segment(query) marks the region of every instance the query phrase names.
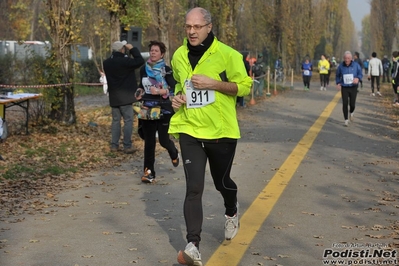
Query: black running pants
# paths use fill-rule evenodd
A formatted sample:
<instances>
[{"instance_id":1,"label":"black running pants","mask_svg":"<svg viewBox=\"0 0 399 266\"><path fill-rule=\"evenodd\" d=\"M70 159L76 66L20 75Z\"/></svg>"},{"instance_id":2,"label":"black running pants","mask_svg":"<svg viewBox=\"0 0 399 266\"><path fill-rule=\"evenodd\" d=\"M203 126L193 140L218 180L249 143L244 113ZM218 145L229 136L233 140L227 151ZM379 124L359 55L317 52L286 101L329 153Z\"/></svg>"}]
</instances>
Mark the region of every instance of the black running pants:
<instances>
[{"instance_id":1,"label":"black running pants","mask_svg":"<svg viewBox=\"0 0 399 266\"><path fill-rule=\"evenodd\" d=\"M155 160L156 138L156 134L158 131L158 139L161 146L167 150L171 160L178 158L178 152L174 143L170 138L170 135L168 134L169 124L172 115L164 115L163 119L155 120L141 120L140 123L142 124L144 137L144 162L143 171L146 167L151 170L154 176L156 175L154 167Z\"/></svg>"},{"instance_id":2,"label":"black running pants","mask_svg":"<svg viewBox=\"0 0 399 266\"><path fill-rule=\"evenodd\" d=\"M237 139L230 139L203 141L197 139L187 134L180 134L179 144L180 144L182 159L186 180L186 192L184 204L184 214L187 230L187 241L199 243L203 220L202 197L204 189L206 164L208 160L211 174L215 187L221 194L224 200L225 212L226 215L232 216L236 213L237 191L237 186L234 181L230 178L230 173L235 153L237 143Z\"/></svg>"},{"instance_id":3,"label":"black running pants","mask_svg":"<svg viewBox=\"0 0 399 266\"><path fill-rule=\"evenodd\" d=\"M304 74L303 78L303 82L305 87L310 88L310 84L311 76L305 76Z\"/></svg>"},{"instance_id":4,"label":"black running pants","mask_svg":"<svg viewBox=\"0 0 399 266\"><path fill-rule=\"evenodd\" d=\"M358 86L354 86L350 87L341 87L341 94L343 106L343 111L344 119L347 120L348 120L348 103L349 105L349 112L352 113L353 113L355 109L355 105L356 101L357 93Z\"/></svg>"},{"instance_id":5,"label":"black running pants","mask_svg":"<svg viewBox=\"0 0 399 266\"><path fill-rule=\"evenodd\" d=\"M371 85L372 93L374 93L374 83L376 83L377 87L377 91L381 90L380 89L380 76L371 76Z\"/></svg>"},{"instance_id":6,"label":"black running pants","mask_svg":"<svg viewBox=\"0 0 399 266\"><path fill-rule=\"evenodd\" d=\"M320 82L322 87L327 87L328 83L329 75L327 74L320 74Z\"/></svg>"}]
</instances>

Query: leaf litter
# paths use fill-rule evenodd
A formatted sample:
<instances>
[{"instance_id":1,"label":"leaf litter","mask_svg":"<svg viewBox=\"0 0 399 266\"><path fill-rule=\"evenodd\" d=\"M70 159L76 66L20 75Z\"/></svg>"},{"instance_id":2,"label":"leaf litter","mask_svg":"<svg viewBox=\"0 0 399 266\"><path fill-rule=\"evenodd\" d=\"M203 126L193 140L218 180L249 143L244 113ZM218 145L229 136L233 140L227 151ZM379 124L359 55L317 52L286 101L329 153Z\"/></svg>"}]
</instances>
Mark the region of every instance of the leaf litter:
<instances>
[{"instance_id":1,"label":"leaf litter","mask_svg":"<svg viewBox=\"0 0 399 266\"><path fill-rule=\"evenodd\" d=\"M111 117L109 107L80 109L77 112L77 121L75 125L67 126L54 123L40 126L33 123L29 125L30 135L12 135L4 142L0 144L1 154L5 161L0 161L0 221L13 223L24 221L17 217L24 214L49 214L48 208L55 207L70 207L78 204L74 202L58 202L57 194L67 189L75 189L80 187L79 180L93 172L103 169L111 171L131 159L132 155L121 152L110 152L109 146ZM144 143L135 132L132 138L134 147L139 150L134 156L139 159L143 156L141 151ZM97 123L95 127L89 125L93 121ZM157 144L157 154L162 150ZM125 202L118 202L117 205L125 205ZM136 119L134 129L138 123Z\"/></svg>"}]
</instances>

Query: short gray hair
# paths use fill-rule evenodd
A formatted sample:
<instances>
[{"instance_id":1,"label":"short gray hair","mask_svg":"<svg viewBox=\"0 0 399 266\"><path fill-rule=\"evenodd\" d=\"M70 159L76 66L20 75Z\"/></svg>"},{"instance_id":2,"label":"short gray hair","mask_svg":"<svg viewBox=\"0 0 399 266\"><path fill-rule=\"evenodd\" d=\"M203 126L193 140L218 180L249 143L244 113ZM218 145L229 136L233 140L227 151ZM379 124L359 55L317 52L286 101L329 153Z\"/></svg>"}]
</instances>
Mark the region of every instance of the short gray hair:
<instances>
[{"instance_id":1,"label":"short gray hair","mask_svg":"<svg viewBox=\"0 0 399 266\"><path fill-rule=\"evenodd\" d=\"M192 11L195 9L198 9L201 14L202 14L204 19L207 25L208 24L212 23L212 18L211 13L207 10L201 7L196 7L191 9L186 12L185 18L187 18L187 15Z\"/></svg>"},{"instance_id":2,"label":"short gray hair","mask_svg":"<svg viewBox=\"0 0 399 266\"><path fill-rule=\"evenodd\" d=\"M344 56L349 55L352 57L353 57L352 53L349 51L345 51Z\"/></svg>"}]
</instances>

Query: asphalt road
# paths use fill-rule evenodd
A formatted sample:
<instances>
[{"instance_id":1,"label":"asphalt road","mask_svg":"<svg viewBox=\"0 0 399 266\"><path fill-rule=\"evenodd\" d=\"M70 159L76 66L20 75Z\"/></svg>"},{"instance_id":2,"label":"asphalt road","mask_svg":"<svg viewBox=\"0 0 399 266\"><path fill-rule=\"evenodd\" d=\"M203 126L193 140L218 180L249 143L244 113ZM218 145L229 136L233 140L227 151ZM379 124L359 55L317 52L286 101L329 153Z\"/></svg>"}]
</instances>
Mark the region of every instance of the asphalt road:
<instances>
[{"instance_id":1,"label":"asphalt road","mask_svg":"<svg viewBox=\"0 0 399 266\"><path fill-rule=\"evenodd\" d=\"M381 98L371 97L369 89L365 88L359 92L354 122L348 127L343 126L342 104L334 87L321 92L317 82L313 82L309 92L303 91L300 83L295 88L238 111L242 137L238 144L232 175L238 185L241 220L241 228L236 238L229 242L224 242L224 214L222 198L214 188L208 170L203 200L204 218L201 248L203 263L208 266L231 265L282 265L287 266L310 265L340 265L336 263L323 261L323 254L328 259L342 255L344 250L363 251L369 261L374 258L368 255L377 247L389 252L395 251L399 245L397 238L393 240L393 223L397 222L399 178L398 173L398 128L380 106ZM44 209L42 213L24 216L22 222L0 224L0 266L28 265L32 266L133 265L177 265L176 253L185 246L185 228L182 208L185 189L183 166L173 168L165 151L157 159L157 184L149 185L140 183L141 159L134 160L115 169L92 173L78 183L78 188L66 191L56 196L59 207ZM346 264L364 259L352 253L343 259ZM396 254L387 253L385 260Z\"/></svg>"}]
</instances>

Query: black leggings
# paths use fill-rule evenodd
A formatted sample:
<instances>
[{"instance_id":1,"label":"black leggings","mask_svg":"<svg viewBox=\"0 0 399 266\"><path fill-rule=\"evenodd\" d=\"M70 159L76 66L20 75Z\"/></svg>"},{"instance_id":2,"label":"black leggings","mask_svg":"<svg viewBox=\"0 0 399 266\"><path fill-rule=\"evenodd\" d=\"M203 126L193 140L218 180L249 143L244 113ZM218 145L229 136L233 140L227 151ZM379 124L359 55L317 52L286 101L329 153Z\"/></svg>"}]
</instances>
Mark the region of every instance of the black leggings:
<instances>
[{"instance_id":1,"label":"black leggings","mask_svg":"<svg viewBox=\"0 0 399 266\"><path fill-rule=\"evenodd\" d=\"M209 160L209 166L211 174L215 187L221 194L224 200L225 212L226 215L232 216L236 213L237 191L237 186L234 181L230 178L230 173L235 153L237 143L237 139L229 139L228 142L224 139L218 142L214 140L204 142L186 134L180 134L180 145L182 158L186 179L186 194L184 204L184 215L187 229L187 233L186 237L188 242L194 242L198 244L201 239L200 235L201 233L203 220L202 197L204 189L205 179L205 172L207 160Z\"/></svg>"},{"instance_id":2,"label":"black leggings","mask_svg":"<svg viewBox=\"0 0 399 266\"><path fill-rule=\"evenodd\" d=\"M348 120L348 102L350 107L349 113L353 113L355 109L356 98L357 96L357 90L358 86L354 86L352 87L341 87L341 94L343 106L343 112L345 121L346 120ZM348 100L349 98L349 102Z\"/></svg>"},{"instance_id":3,"label":"black leggings","mask_svg":"<svg viewBox=\"0 0 399 266\"><path fill-rule=\"evenodd\" d=\"M154 167L155 159L156 137L156 132L158 132L158 139L161 146L167 150L171 159L176 159L178 156L178 152L174 143L170 138L168 132L171 115L164 115L163 119L157 120L140 120L139 123L141 123L143 129L144 141L144 171L146 167L151 170L155 177L155 171Z\"/></svg>"},{"instance_id":4,"label":"black leggings","mask_svg":"<svg viewBox=\"0 0 399 266\"><path fill-rule=\"evenodd\" d=\"M329 75L327 74L320 74L320 78L321 86L323 87L327 87L329 78Z\"/></svg>"},{"instance_id":5,"label":"black leggings","mask_svg":"<svg viewBox=\"0 0 399 266\"><path fill-rule=\"evenodd\" d=\"M374 93L374 81L376 81L377 89L378 92L380 89L380 76L371 76L371 85L372 93Z\"/></svg>"},{"instance_id":6,"label":"black leggings","mask_svg":"<svg viewBox=\"0 0 399 266\"><path fill-rule=\"evenodd\" d=\"M305 87L310 88L310 84L311 76L303 76L303 82Z\"/></svg>"},{"instance_id":7,"label":"black leggings","mask_svg":"<svg viewBox=\"0 0 399 266\"><path fill-rule=\"evenodd\" d=\"M393 89L395 96L395 102L399 102L398 86L396 83L394 84L392 84Z\"/></svg>"}]
</instances>

